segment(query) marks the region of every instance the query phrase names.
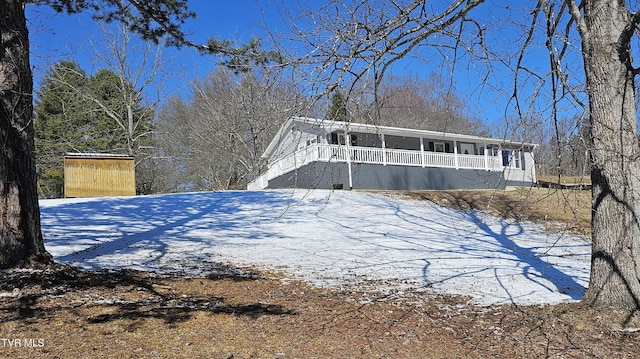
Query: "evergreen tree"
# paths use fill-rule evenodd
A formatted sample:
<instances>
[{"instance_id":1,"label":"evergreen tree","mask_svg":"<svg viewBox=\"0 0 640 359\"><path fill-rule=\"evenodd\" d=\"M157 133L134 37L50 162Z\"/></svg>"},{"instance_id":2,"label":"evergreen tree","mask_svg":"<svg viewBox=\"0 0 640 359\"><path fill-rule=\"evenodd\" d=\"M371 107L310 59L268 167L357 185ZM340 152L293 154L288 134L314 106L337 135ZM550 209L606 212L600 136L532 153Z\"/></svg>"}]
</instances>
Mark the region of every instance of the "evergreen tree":
<instances>
[{"instance_id":1,"label":"evergreen tree","mask_svg":"<svg viewBox=\"0 0 640 359\"><path fill-rule=\"evenodd\" d=\"M348 121L349 119L347 108L347 101L343 94L339 90L335 90L332 95L331 102L327 115L327 119L335 121Z\"/></svg>"},{"instance_id":2,"label":"evergreen tree","mask_svg":"<svg viewBox=\"0 0 640 359\"><path fill-rule=\"evenodd\" d=\"M63 61L54 64L44 77L40 90L36 91L37 96L34 112L34 118L38 190L40 196L47 198L61 197L63 193L63 162L64 154L68 152L83 152L90 149L86 140L87 132L90 125L89 116L91 115L86 106L86 102L77 90L86 88L89 79L76 63L69 61Z\"/></svg>"}]
</instances>

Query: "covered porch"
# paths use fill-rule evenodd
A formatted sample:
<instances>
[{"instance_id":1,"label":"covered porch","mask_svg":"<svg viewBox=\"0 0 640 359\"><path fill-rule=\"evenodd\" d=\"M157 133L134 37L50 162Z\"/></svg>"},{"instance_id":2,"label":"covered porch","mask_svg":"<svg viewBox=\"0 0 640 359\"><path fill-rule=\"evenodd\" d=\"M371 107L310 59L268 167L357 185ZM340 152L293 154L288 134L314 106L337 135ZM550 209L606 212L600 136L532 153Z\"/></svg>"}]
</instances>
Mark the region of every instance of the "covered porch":
<instances>
[{"instance_id":1,"label":"covered porch","mask_svg":"<svg viewBox=\"0 0 640 359\"><path fill-rule=\"evenodd\" d=\"M352 164L365 164L385 166L403 166L408 167L464 169L499 172L503 170L501 157L489 155L489 151L484 150L482 155L468 154L459 154L456 147L453 153L426 151L422 145L419 150L401 149L381 147L370 147L356 146L349 144L327 144L315 143L304 147L289 155L281 158L270 164L268 170L249 184L248 189L262 189L267 187L269 180L273 179L314 162L339 163L346 163L349 169Z\"/></svg>"}]
</instances>

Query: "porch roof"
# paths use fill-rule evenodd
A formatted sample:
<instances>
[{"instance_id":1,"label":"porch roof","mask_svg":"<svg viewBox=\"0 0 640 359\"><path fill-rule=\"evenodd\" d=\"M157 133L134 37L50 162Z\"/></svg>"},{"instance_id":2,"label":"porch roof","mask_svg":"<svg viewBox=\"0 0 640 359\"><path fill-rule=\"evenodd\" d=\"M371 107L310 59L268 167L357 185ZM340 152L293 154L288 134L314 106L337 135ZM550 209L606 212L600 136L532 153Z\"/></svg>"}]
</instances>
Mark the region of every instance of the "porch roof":
<instances>
[{"instance_id":1,"label":"porch roof","mask_svg":"<svg viewBox=\"0 0 640 359\"><path fill-rule=\"evenodd\" d=\"M425 138L439 140L470 142L484 144L497 144L503 146L536 148L537 144L476 136L433 131L404 128L368 124L352 122L346 122L312 118L306 117L292 117L283 124L272 140L262 156L268 159L288 133L288 130L294 122L311 125L315 125L324 129L328 132L339 131L389 135L406 137Z\"/></svg>"}]
</instances>

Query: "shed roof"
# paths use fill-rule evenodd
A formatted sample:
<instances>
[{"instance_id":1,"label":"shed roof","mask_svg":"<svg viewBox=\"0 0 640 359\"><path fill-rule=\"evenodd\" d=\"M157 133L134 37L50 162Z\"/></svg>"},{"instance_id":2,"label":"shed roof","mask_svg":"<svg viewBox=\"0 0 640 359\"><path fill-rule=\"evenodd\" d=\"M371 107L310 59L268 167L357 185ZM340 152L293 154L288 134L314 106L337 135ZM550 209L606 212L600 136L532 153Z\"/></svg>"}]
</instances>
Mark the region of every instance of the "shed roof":
<instances>
[{"instance_id":1,"label":"shed roof","mask_svg":"<svg viewBox=\"0 0 640 359\"><path fill-rule=\"evenodd\" d=\"M102 153L94 153L88 152L86 153L66 153L64 157L67 158L85 158L106 159L132 159L135 157L125 154Z\"/></svg>"}]
</instances>

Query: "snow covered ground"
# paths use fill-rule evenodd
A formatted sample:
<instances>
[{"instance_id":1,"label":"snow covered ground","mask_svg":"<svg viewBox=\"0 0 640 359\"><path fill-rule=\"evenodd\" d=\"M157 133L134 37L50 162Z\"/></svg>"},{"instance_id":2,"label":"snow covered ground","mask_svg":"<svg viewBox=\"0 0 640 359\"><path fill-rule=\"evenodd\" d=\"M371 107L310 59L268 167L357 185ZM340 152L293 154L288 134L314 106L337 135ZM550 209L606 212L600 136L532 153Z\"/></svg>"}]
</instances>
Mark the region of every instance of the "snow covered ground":
<instances>
[{"instance_id":1,"label":"snow covered ground","mask_svg":"<svg viewBox=\"0 0 640 359\"><path fill-rule=\"evenodd\" d=\"M591 245L580 236L547 233L537 224L508 221L479 212L463 212L438 206L429 202L394 198L370 193L343 191L272 190L268 191L231 191L114 198L41 200L42 221L46 247L59 262L90 269L109 269L132 268L159 272L204 273L218 262L255 266L286 272L292 278L305 280L315 285L340 287L378 285L380 290L396 292L408 289L426 289L445 293L470 295L477 304L511 303L526 304L556 303L581 299L588 283Z\"/></svg>"}]
</instances>

